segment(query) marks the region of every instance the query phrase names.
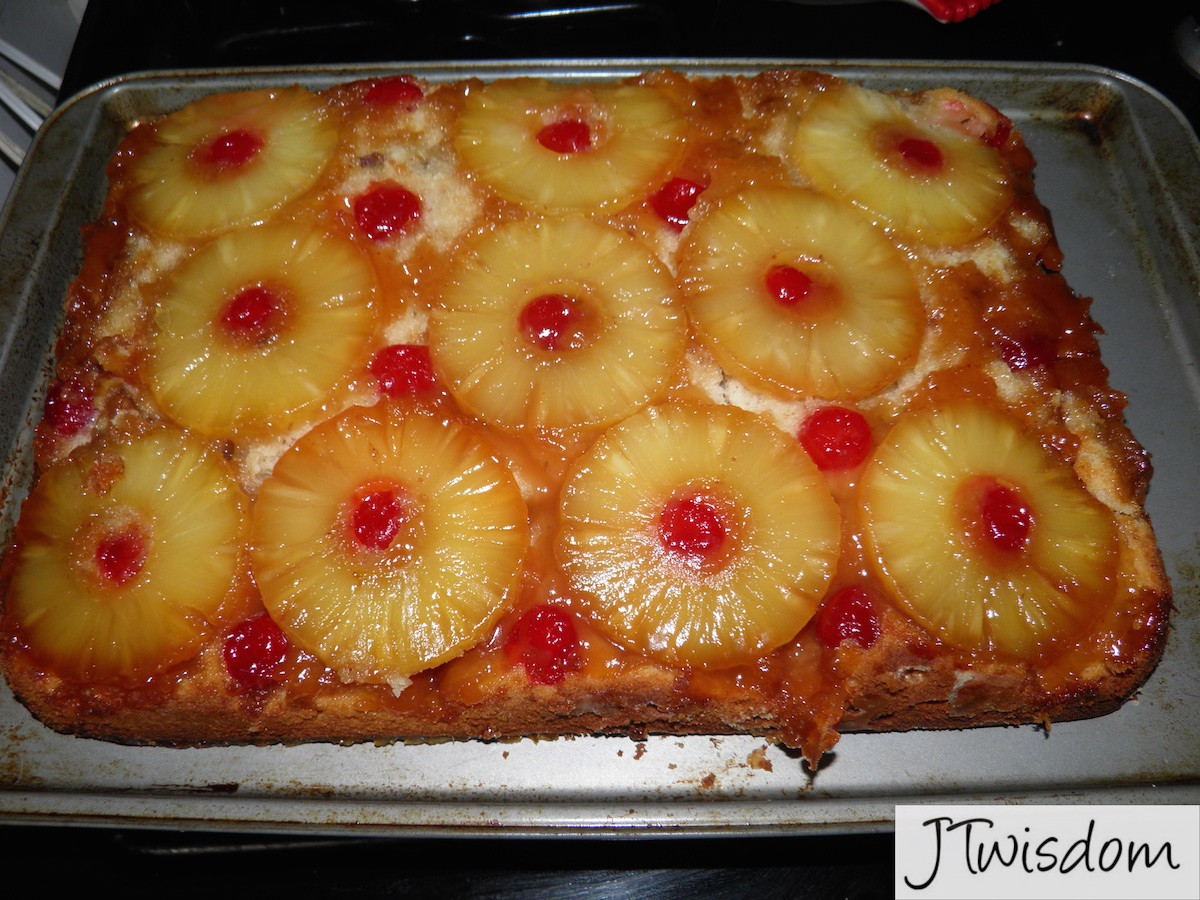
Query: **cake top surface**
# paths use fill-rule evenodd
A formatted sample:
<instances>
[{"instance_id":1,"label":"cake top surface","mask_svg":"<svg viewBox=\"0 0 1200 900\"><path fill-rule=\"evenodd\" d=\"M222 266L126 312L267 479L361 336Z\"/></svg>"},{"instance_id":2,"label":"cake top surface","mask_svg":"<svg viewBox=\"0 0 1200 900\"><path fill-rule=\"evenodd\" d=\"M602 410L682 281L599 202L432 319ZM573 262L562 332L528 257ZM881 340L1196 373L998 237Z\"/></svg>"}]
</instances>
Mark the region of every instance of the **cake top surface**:
<instances>
[{"instance_id":1,"label":"cake top surface","mask_svg":"<svg viewBox=\"0 0 1200 900\"><path fill-rule=\"evenodd\" d=\"M201 593L208 626L143 663L26 649L41 668L106 684L128 703L130 678L178 686L228 678L257 695L263 660L230 664L229 639L266 611L291 645L276 682L307 682L292 698L340 697L405 713L433 699L472 707L495 695L626 678L681 701L726 702L739 693L808 697L772 729L816 759L880 674L931 656L949 660L961 683L1002 668L1061 700L1155 643L1163 587L1147 558L1122 549L1151 539L1142 508L1149 470L1101 362L1088 302L1067 287L1051 223L1033 193L1033 161L1005 115L954 90L887 96L806 71L709 81L662 71L619 83L581 86L534 80L434 84L407 77L216 96L135 129L110 168L113 188L76 288L37 450L43 472L76 471L79 483L50 476L35 508L55 491L109 498L140 461L170 459L172 490L185 471L211 499L211 538L240 548ZM318 611L292 592L301 558L326 555L350 582L386 557L400 598L411 575L425 596L455 593L466 609L366 647L334 626L347 607ZM116 516L88 544L104 590L135 584L147 570L149 535ZM727 585L757 568L785 574L786 594L763 618ZM297 536L342 478L332 545L323 520ZM845 180L872 159L903 182ZM427 544L437 518L465 531L459 541ZM941 180L953 187L942 204L905 193ZM1020 571L1009 598L971 586ZM905 488L928 470L951 487L917 494ZM980 604L978 616L946 612L947 595ZM396 469L358 468L357 457L412 460ZM197 554L179 536L173 566L194 568ZM959 581L930 581L957 567ZM612 594L622 576L637 587Z\"/></svg>"}]
</instances>

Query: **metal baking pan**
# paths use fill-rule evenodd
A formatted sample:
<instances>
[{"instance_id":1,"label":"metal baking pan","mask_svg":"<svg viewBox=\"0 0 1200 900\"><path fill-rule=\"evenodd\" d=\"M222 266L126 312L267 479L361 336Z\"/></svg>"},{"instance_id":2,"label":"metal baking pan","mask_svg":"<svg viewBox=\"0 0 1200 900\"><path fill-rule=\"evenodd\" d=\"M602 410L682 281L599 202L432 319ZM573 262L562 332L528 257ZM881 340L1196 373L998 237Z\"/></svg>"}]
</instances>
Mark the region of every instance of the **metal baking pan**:
<instances>
[{"instance_id":1,"label":"metal baking pan","mask_svg":"<svg viewBox=\"0 0 1200 900\"><path fill-rule=\"evenodd\" d=\"M1200 798L1200 460L1200 146L1182 114L1147 86L1110 70L1062 65L638 59L578 62L402 64L376 67L151 73L99 85L64 104L37 134L0 221L0 368L0 439L13 461L4 485L4 527L12 525L30 470L29 425L37 410L66 288L80 261L79 230L98 213L105 191L105 164L128 124L211 92L299 82L317 88L351 78L403 70L438 79L536 74L562 79L606 79L664 65L703 74L744 73L785 65L819 68L882 90L956 86L991 102L1015 121L1038 159L1037 186L1057 225L1071 285L1091 298L1113 384L1130 395L1130 425L1152 454L1156 473L1148 503L1175 589L1177 608L1165 660L1137 699L1109 717L1052 726L844 736L829 763L813 777L796 756L758 739L739 737L594 738L537 742L189 749L131 748L51 733L0 687L0 821L335 834L628 836L838 833L890 831L897 802L1197 803Z\"/></svg>"}]
</instances>

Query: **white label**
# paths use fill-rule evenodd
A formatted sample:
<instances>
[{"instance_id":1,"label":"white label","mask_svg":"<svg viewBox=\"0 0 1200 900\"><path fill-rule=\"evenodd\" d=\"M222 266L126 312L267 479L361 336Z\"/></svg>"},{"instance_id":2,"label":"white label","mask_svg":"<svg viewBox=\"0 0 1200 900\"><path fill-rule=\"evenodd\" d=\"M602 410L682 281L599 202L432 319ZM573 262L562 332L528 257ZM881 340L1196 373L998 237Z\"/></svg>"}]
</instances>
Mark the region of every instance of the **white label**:
<instances>
[{"instance_id":1,"label":"white label","mask_svg":"<svg viewBox=\"0 0 1200 900\"><path fill-rule=\"evenodd\" d=\"M1158 806L931 805L896 807L895 894L897 898L1046 898L1050 900L1103 900L1107 898L1200 898L1200 806Z\"/></svg>"}]
</instances>

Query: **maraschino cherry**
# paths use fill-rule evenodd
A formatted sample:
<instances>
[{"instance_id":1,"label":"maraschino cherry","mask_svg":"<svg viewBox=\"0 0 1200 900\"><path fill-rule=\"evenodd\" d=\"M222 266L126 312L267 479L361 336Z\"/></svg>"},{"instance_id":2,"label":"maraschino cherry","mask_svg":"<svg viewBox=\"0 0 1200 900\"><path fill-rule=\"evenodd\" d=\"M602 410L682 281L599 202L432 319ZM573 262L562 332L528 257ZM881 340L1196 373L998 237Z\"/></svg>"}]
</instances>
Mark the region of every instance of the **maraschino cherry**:
<instances>
[{"instance_id":1,"label":"maraschino cherry","mask_svg":"<svg viewBox=\"0 0 1200 900\"><path fill-rule=\"evenodd\" d=\"M855 410L838 406L825 406L816 411L805 420L798 434L799 441L819 468L823 471L852 468L863 462L871 450L873 437L871 427L864 416Z\"/></svg>"},{"instance_id":2,"label":"maraschino cherry","mask_svg":"<svg viewBox=\"0 0 1200 900\"><path fill-rule=\"evenodd\" d=\"M414 396L429 392L437 384L428 347L417 344L393 344L385 347L376 352L368 365L368 370L375 379L381 392L386 396L393 397Z\"/></svg>"},{"instance_id":3,"label":"maraschino cherry","mask_svg":"<svg viewBox=\"0 0 1200 900\"><path fill-rule=\"evenodd\" d=\"M880 624L872 592L863 585L852 585L842 588L825 600L818 614L815 626L817 638L826 648L835 649L847 641L864 648L869 648L878 640L880 633Z\"/></svg>"},{"instance_id":4,"label":"maraschino cherry","mask_svg":"<svg viewBox=\"0 0 1200 900\"><path fill-rule=\"evenodd\" d=\"M537 142L546 149L561 154L573 154L589 150L593 144L591 130L586 122L576 119L563 119L544 126L537 134Z\"/></svg>"},{"instance_id":5,"label":"maraschino cherry","mask_svg":"<svg viewBox=\"0 0 1200 900\"><path fill-rule=\"evenodd\" d=\"M352 536L357 545L373 550L382 551L389 547L405 523L408 514L404 499L398 491L388 488L381 488L367 493L355 501L349 523Z\"/></svg>"},{"instance_id":6,"label":"maraschino cherry","mask_svg":"<svg viewBox=\"0 0 1200 900\"><path fill-rule=\"evenodd\" d=\"M223 656L226 669L230 676L245 689L256 691L269 689L275 682L275 676L280 666L285 662L289 648L289 641L280 628L268 614L262 613L237 625L226 639L223 650Z\"/></svg>"},{"instance_id":7,"label":"maraschino cherry","mask_svg":"<svg viewBox=\"0 0 1200 900\"><path fill-rule=\"evenodd\" d=\"M662 546L669 552L691 563L701 563L716 557L724 548L728 530L724 515L719 507L709 499L699 495L671 498L661 513L659 523L659 536Z\"/></svg>"},{"instance_id":8,"label":"maraschino cherry","mask_svg":"<svg viewBox=\"0 0 1200 900\"><path fill-rule=\"evenodd\" d=\"M505 646L506 653L513 662L524 667L527 676L534 684L547 685L557 684L578 667L580 660L577 630L569 613L558 607L547 604L540 604L523 613L511 631Z\"/></svg>"}]
</instances>

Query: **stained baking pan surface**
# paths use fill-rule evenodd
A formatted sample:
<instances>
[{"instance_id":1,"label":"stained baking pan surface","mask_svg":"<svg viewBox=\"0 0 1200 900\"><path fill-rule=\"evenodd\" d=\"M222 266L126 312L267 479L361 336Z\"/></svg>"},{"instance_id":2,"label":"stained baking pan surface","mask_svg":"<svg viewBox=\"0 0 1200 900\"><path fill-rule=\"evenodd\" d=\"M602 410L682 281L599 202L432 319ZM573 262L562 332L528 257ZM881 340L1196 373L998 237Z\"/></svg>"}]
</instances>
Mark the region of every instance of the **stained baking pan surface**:
<instances>
[{"instance_id":1,"label":"stained baking pan surface","mask_svg":"<svg viewBox=\"0 0 1200 900\"><path fill-rule=\"evenodd\" d=\"M624 60L526 63L417 64L362 68L151 73L99 85L65 103L37 136L0 221L0 440L13 461L4 484L4 528L11 528L30 473L30 427L44 387L63 296L80 260L79 230L98 213L106 189L105 164L125 129L139 118L168 111L204 94L297 82L316 88L353 78L406 70L434 80L531 74L568 79L611 78L664 64L702 74L750 72L785 64L817 68L884 90L955 86L991 102L1016 122L1038 160L1037 189L1053 216L1066 259L1065 276L1078 292L1091 297L1113 385L1130 395L1130 426L1152 454L1155 476L1148 501L1178 605L1165 660L1137 698L1113 715L1087 722L950 732L845 736L819 773L808 773L797 756L760 740L742 737L597 738L533 742L187 749L131 748L51 733L0 687L0 820L231 829L262 828L318 833L374 831L415 835L494 834L516 835L767 834L888 830L897 802L1199 802L1200 791L1200 478L1194 477L1200 452L1200 144L1178 111L1147 86L1109 70L1075 66L755 61Z\"/></svg>"}]
</instances>

